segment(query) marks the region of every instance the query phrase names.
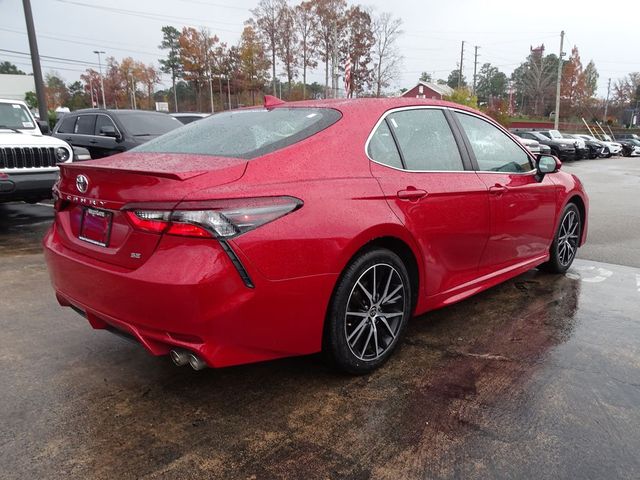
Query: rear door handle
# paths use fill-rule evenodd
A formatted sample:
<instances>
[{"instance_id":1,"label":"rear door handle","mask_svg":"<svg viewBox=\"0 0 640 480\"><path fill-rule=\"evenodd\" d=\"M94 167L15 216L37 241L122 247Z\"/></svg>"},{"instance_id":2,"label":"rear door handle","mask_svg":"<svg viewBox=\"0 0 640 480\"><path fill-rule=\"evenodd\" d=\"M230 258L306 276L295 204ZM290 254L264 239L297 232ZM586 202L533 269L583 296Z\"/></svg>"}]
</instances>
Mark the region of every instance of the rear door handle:
<instances>
[{"instance_id":1,"label":"rear door handle","mask_svg":"<svg viewBox=\"0 0 640 480\"><path fill-rule=\"evenodd\" d=\"M68 142L69 142L73 139L70 137L66 137L64 140Z\"/></svg>"},{"instance_id":2,"label":"rear door handle","mask_svg":"<svg viewBox=\"0 0 640 480\"><path fill-rule=\"evenodd\" d=\"M504 185L499 184L495 184L495 185L489 188L489 192L495 195L501 195L507 192L509 188Z\"/></svg>"},{"instance_id":3,"label":"rear door handle","mask_svg":"<svg viewBox=\"0 0 640 480\"><path fill-rule=\"evenodd\" d=\"M98 143L97 140L92 139L92 140L89 141L90 144L94 144Z\"/></svg>"},{"instance_id":4,"label":"rear door handle","mask_svg":"<svg viewBox=\"0 0 640 480\"><path fill-rule=\"evenodd\" d=\"M407 187L407 189L401 190L397 192L397 196L399 199L406 200L416 201L426 196L427 192L421 189L416 189L413 187Z\"/></svg>"}]
</instances>

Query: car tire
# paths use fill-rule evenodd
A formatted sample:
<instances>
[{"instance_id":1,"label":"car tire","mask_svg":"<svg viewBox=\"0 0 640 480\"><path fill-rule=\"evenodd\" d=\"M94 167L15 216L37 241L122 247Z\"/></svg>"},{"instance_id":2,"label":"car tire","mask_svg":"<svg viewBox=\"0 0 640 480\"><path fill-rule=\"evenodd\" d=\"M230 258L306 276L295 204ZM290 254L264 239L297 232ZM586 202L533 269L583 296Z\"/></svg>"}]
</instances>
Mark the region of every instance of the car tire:
<instances>
[{"instance_id":1,"label":"car tire","mask_svg":"<svg viewBox=\"0 0 640 480\"><path fill-rule=\"evenodd\" d=\"M381 366L392 354L400 339L412 312L413 304L411 283L406 267L398 255L387 249L376 248L357 256L344 270L337 284L330 304L326 321L323 343L323 353L329 363L341 370L353 374L364 374L372 371Z\"/></svg>"},{"instance_id":2,"label":"car tire","mask_svg":"<svg viewBox=\"0 0 640 480\"><path fill-rule=\"evenodd\" d=\"M574 203L567 204L562 213L558 228L550 249L550 260L540 266L540 269L552 273L563 274L568 270L576 256L582 230L582 219L579 211L577 207Z\"/></svg>"}]
</instances>

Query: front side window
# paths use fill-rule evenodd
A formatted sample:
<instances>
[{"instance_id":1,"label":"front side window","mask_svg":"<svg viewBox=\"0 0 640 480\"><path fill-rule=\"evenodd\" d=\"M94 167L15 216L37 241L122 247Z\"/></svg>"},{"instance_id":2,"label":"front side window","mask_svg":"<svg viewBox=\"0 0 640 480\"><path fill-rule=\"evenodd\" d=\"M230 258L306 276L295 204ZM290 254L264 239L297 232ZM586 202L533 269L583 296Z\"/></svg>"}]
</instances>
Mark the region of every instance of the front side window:
<instances>
[{"instance_id":1,"label":"front side window","mask_svg":"<svg viewBox=\"0 0 640 480\"><path fill-rule=\"evenodd\" d=\"M103 131L102 133L102 128L106 126L107 127L111 127L114 129L116 128L113 122L108 116L104 115L97 115L97 118L95 128L95 135L104 135Z\"/></svg>"},{"instance_id":2,"label":"front side window","mask_svg":"<svg viewBox=\"0 0 640 480\"><path fill-rule=\"evenodd\" d=\"M459 171L464 170L462 159L452 132L442 110L436 109L413 109L392 113L386 118L396 137L405 162L407 170L426 171Z\"/></svg>"},{"instance_id":3,"label":"front side window","mask_svg":"<svg viewBox=\"0 0 640 480\"><path fill-rule=\"evenodd\" d=\"M0 105L0 128L19 129L35 129L35 125L29 112L24 105L17 103L6 103L2 102Z\"/></svg>"},{"instance_id":4,"label":"front side window","mask_svg":"<svg viewBox=\"0 0 640 480\"><path fill-rule=\"evenodd\" d=\"M276 151L301 141L317 133L338 121L342 117L339 111L327 108L288 108L280 107L269 110L263 109L252 109L231 111L212 115L196 122L191 123L135 148L134 151L144 152L196 154L251 159Z\"/></svg>"},{"instance_id":5,"label":"front side window","mask_svg":"<svg viewBox=\"0 0 640 480\"><path fill-rule=\"evenodd\" d=\"M372 136L368 146L367 152L370 158L379 163L401 169L403 168L400 156L390 130L386 121L386 120L381 123Z\"/></svg>"},{"instance_id":6,"label":"front side window","mask_svg":"<svg viewBox=\"0 0 640 480\"><path fill-rule=\"evenodd\" d=\"M531 162L528 155L518 144L499 129L483 119L463 113L456 112L457 115L468 138L480 170L484 171L507 172L520 173L532 170Z\"/></svg>"}]
</instances>

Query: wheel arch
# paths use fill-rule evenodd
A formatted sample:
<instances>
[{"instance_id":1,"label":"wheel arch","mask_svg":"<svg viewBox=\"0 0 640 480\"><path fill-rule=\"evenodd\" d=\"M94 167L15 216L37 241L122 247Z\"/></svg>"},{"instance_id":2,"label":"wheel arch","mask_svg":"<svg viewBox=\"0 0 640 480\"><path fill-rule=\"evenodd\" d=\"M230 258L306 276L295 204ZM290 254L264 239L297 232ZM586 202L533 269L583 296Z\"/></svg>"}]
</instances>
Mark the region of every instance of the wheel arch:
<instances>
[{"instance_id":1,"label":"wheel arch","mask_svg":"<svg viewBox=\"0 0 640 480\"><path fill-rule=\"evenodd\" d=\"M579 194L575 193L569 197L563 209L570 203L576 205L580 215L580 226L581 230L580 235L580 241L579 246L583 245L585 241L585 237L587 221L586 214L587 216L587 208L584 200Z\"/></svg>"},{"instance_id":2,"label":"wheel arch","mask_svg":"<svg viewBox=\"0 0 640 480\"><path fill-rule=\"evenodd\" d=\"M419 261L419 248L408 233L401 231L382 233L373 236L371 232L364 233L364 240L360 237L350 245L343 260L340 273L337 277L326 305L322 337L323 351L327 337L327 327L329 323L327 320L331 310L330 306L335 296L337 287L347 266L355 259L366 252L376 248L384 248L390 250L400 257L407 269L411 283L412 297L412 315L416 309L421 289L424 284L423 280L424 274L422 265Z\"/></svg>"},{"instance_id":3,"label":"wheel arch","mask_svg":"<svg viewBox=\"0 0 640 480\"><path fill-rule=\"evenodd\" d=\"M335 282L329 304L333 297L335 290L346 267L358 256L365 252L374 248L385 248L393 252L400 257L407 268L411 283L414 310L419 300L421 291L424 287L425 279L424 266L420 259L422 258L421 251L417 243L402 225L391 224L386 226L380 226L368 231L364 232L353 240L345 250L345 255L341 258L340 273Z\"/></svg>"}]
</instances>

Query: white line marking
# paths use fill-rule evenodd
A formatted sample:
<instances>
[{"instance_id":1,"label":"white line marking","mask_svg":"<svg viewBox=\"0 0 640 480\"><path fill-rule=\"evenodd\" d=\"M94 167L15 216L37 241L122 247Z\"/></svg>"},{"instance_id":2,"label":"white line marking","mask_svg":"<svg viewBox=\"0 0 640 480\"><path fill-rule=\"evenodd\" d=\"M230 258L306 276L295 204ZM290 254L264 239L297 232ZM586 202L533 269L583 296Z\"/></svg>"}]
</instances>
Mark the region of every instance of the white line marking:
<instances>
[{"instance_id":1,"label":"white line marking","mask_svg":"<svg viewBox=\"0 0 640 480\"><path fill-rule=\"evenodd\" d=\"M589 283L599 283L604 281L611 277L615 272L600 267L590 266L577 266L573 268L578 272L568 272L564 275L569 278Z\"/></svg>"},{"instance_id":2,"label":"white line marking","mask_svg":"<svg viewBox=\"0 0 640 480\"><path fill-rule=\"evenodd\" d=\"M54 206L50 204L41 203L37 202L39 203L36 203L36 205L52 208L54 208Z\"/></svg>"}]
</instances>

